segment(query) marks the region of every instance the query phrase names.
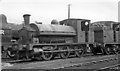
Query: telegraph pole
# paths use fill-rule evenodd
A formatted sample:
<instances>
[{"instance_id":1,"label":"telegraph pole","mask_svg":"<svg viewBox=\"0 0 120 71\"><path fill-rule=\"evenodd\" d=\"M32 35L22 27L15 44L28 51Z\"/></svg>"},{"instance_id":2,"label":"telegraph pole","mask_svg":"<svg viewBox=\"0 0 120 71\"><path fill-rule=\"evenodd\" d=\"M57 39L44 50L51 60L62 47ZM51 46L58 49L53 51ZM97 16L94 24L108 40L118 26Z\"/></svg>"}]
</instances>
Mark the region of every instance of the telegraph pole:
<instances>
[{"instance_id":1,"label":"telegraph pole","mask_svg":"<svg viewBox=\"0 0 120 71\"><path fill-rule=\"evenodd\" d=\"M70 19L70 8L71 4L68 4L68 19Z\"/></svg>"}]
</instances>

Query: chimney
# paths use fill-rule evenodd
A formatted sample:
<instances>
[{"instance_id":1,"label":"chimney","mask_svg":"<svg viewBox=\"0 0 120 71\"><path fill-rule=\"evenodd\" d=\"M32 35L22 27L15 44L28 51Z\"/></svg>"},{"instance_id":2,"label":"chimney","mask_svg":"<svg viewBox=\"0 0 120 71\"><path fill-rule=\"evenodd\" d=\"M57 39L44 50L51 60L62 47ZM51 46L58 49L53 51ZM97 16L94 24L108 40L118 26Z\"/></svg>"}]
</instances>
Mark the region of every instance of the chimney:
<instances>
[{"instance_id":1,"label":"chimney","mask_svg":"<svg viewBox=\"0 0 120 71\"><path fill-rule=\"evenodd\" d=\"M30 16L32 15L28 14L24 14L23 16L25 25L29 25L30 21Z\"/></svg>"}]
</instances>

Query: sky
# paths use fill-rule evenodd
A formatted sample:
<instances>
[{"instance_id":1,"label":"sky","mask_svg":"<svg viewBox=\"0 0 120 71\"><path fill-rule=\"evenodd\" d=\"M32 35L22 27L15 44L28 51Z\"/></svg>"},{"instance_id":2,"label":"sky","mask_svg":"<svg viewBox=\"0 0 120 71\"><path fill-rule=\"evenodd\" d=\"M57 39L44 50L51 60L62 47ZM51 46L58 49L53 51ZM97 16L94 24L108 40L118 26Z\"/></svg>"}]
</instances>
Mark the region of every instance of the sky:
<instances>
[{"instance_id":1,"label":"sky","mask_svg":"<svg viewBox=\"0 0 120 71\"><path fill-rule=\"evenodd\" d=\"M21 24L23 20L23 14L31 14L30 21L32 23L36 21L41 22L43 22L43 24L50 24L53 19L57 19L59 21L63 20L68 18L68 4L71 4L70 9L70 18L76 18L85 19L89 19L92 21L90 22L101 21L118 21L118 4L119 0L0 0L0 8L1 14L5 14L7 17L7 21L11 23Z\"/></svg>"}]
</instances>

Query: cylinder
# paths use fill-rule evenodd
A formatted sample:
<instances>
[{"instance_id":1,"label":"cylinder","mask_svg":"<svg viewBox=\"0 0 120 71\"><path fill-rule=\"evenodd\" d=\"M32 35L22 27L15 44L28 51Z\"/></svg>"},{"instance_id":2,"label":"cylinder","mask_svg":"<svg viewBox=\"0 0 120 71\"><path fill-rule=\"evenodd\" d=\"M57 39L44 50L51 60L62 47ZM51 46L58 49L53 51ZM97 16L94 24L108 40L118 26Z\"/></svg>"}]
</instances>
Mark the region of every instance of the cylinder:
<instances>
[{"instance_id":1,"label":"cylinder","mask_svg":"<svg viewBox=\"0 0 120 71\"><path fill-rule=\"evenodd\" d=\"M24 14L23 16L25 25L29 25L30 21L30 16L32 15L28 14Z\"/></svg>"}]
</instances>

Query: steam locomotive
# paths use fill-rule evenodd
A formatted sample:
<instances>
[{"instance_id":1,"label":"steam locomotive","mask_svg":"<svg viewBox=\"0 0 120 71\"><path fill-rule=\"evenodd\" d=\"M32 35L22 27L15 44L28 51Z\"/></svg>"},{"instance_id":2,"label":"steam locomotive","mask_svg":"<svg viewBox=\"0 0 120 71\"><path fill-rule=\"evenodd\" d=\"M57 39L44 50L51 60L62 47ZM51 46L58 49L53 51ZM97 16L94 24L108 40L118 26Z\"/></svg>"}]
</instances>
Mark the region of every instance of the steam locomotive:
<instances>
[{"instance_id":1,"label":"steam locomotive","mask_svg":"<svg viewBox=\"0 0 120 71\"><path fill-rule=\"evenodd\" d=\"M59 56L62 58L67 58L73 55L80 57L87 53L91 53L96 54L100 53L105 54L114 54L119 52L120 48L120 29L119 24L118 22L108 21L100 21L91 23L90 20L86 19L78 19L72 18L63 20L59 22L56 20L52 20L51 24L43 24L40 22L32 23L28 22L30 21L30 14L27 14L23 15L24 19L24 24L17 25L10 23L7 22L7 19L5 15L1 14L2 22L1 20L2 28L1 27L2 34L1 40L2 44L1 49L2 47L2 51L6 52L9 57L12 58L18 59L22 58L31 59L35 59L42 60L40 59L48 60L52 59L57 56Z\"/></svg>"}]
</instances>

